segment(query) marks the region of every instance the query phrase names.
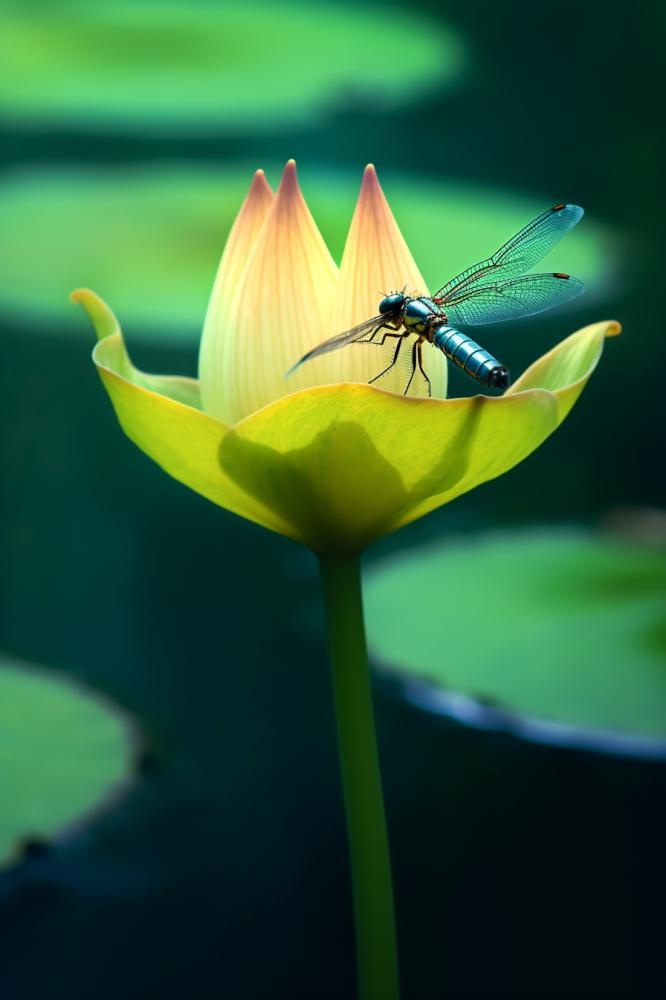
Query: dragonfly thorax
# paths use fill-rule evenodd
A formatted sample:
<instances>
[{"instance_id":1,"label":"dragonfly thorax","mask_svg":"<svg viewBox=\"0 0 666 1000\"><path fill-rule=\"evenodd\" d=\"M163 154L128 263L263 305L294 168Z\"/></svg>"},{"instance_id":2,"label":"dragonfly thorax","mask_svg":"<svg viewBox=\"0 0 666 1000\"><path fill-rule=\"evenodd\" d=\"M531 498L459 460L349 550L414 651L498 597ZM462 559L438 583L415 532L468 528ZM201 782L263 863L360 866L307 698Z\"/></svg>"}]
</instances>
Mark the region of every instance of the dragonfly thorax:
<instances>
[{"instance_id":1,"label":"dragonfly thorax","mask_svg":"<svg viewBox=\"0 0 666 1000\"><path fill-rule=\"evenodd\" d=\"M429 297L422 297L408 300L405 305L403 322L406 328L411 332L422 334L430 332L435 317L438 322L442 322L442 312Z\"/></svg>"}]
</instances>

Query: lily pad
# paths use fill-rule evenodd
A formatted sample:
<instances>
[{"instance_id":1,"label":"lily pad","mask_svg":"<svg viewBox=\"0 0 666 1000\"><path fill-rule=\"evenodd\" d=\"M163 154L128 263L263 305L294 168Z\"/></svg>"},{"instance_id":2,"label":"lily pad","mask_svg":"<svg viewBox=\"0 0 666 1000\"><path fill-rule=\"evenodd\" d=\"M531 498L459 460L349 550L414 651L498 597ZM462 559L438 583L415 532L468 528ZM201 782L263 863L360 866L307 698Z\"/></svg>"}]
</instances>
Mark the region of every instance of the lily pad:
<instances>
[{"instance_id":1,"label":"lily pad","mask_svg":"<svg viewBox=\"0 0 666 1000\"><path fill-rule=\"evenodd\" d=\"M0 185L0 309L25 321L72 326L76 322L67 296L74 287L89 286L111 303L130 336L194 343L198 341L213 280L224 242L250 182L252 166L218 168L158 167L105 170L23 171L5 175ZM382 173L384 188L417 263L433 288L489 252L544 207L544 199L507 194L475 186L432 182L418 175ZM334 257L339 260L359 189L360 173L304 168L301 173L304 192ZM606 227L585 220L551 256L552 269L574 272L592 288L608 277L613 264ZM269 171L273 181L279 180L280 168Z\"/></svg>"},{"instance_id":2,"label":"lily pad","mask_svg":"<svg viewBox=\"0 0 666 1000\"><path fill-rule=\"evenodd\" d=\"M133 753L133 742L128 720L109 704L58 675L2 660L0 664L0 792L2 803L0 814L0 864L9 862L24 843L51 839L108 802L126 783Z\"/></svg>"},{"instance_id":3,"label":"lily pad","mask_svg":"<svg viewBox=\"0 0 666 1000\"><path fill-rule=\"evenodd\" d=\"M0 18L0 111L6 119L48 127L61 126L94 132L115 130L159 134L252 130L260 127L274 129L309 120L319 111L369 100L399 103L434 84L448 83L458 77L466 62L464 45L456 34L417 12L392 8L389 13L349 5L255 2L218 3L196 0L184 4L139 0L86 3L81 0L61 0L56 4L5 3ZM406 37L415 56L395 58L396 42Z\"/></svg>"},{"instance_id":4,"label":"lily pad","mask_svg":"<svg viewBox=\"0 0 666 1000\"><path fill-rule=\"evenodd\" d=\"M590 745L584 734L610 737L642 738L664 750L666 735L666 632L664 625L666 566L663 547L569 530L489 535L441 545L387 560L367 573L365 592L371 650L374 656L402 678L420 703L465 717L462 707L488 708L488 713L467 711L467 718L485 725L492 721L539 739L539 725L507 725L506 710L543 723L541 734L549 740L571 741L572 727L581 737L572 741Z\"/></svg>"}]
</instances>

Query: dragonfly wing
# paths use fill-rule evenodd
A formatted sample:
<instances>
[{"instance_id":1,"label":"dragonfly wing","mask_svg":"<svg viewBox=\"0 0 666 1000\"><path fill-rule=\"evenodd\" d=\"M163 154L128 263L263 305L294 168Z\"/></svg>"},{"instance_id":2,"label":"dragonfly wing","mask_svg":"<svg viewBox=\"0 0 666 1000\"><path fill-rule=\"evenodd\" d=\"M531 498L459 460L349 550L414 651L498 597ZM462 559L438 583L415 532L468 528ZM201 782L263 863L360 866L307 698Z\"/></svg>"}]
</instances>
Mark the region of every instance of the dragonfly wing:
<instances>
[{"instance_id":1,"label":"dragonfly wing","mask_svg":"<svg viewBox=\"0 0 666 1000\"><path fill-rule=\"evenodd\" d=\"M380 330L385 324L391 320L391 315L378 315L365 321L349 330L334 336L324 341L308 352L295 363L287 372L285 377L289 376L305 362L323 354L336 350L354 342L369 340L372 335Z\"/></svg>"},{"instance_id":2,"label":"dragonfly wing","mask_svg":"<svg viewBox=\"0 0 666 1000\"><path fill-rule=\"evenodd\" d=\"M445 305L447 320L452 325L480 325L531 316L572 299L584 291L584 284L577 279L561 273L544 273L524 276L473 288Z\"/></svg>"},{"instance_id":3,"label":"dragonfly wing","mask_svg":"<svg viewBox=\"0 0 666 1000\"><path fill-rule=\"evenodd\" d=\"M552 250L565 234L573 228L583 216L584 210L577 205L559 204L542 213L534 219L503 245L490 257L463 271L436 292L432 298L448 301L464 290L524 274Z\"/></svg>"}]
</instances>

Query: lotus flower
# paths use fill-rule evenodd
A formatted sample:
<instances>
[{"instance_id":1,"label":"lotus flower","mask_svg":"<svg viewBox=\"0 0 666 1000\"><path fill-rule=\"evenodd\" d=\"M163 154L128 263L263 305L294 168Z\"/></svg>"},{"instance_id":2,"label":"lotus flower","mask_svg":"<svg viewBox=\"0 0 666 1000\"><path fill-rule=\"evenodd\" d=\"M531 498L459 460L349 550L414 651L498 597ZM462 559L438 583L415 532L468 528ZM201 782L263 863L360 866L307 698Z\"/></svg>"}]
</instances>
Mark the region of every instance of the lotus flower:
<instances>
[{"instance_id":1,"label":"lotus flower","mask_svg":"<svg viewBox=\"0 0 666 1000\"><path fill-rule=\"evenodd\" d=\"M376 314L379 295L406 285L409 292L427 294L427 288L400 233L371 166L366 171L340 268L334 263L299 190L294 163L288 163L276 196L258 171L227 242L212 293L201 346L199 380L145 374L132 366L114 313L93 293L83 289L72 294L87 310L99 336L93 358L126 434L172 476L221 506L309 546L320 556L354 888L360 1000L398 1000L399 988L389 854L375 736L362 611L359 553L368 543L510 469L543 442L569 412L598 362L605 336L620 332L617 323L598 323L573 334L532 365L502 397L407 398L401 394L403 378L380 389L366 383L378 370L374 347L355 345L318 357L287 380L283 372L319 342ZM445 359L433 348L424 358L435 396L445 396Z\"/></svg>"},{"instance_id":2,"label":"lotus flower","mask_svg":"<svg viewBox=\"0 0 666 1000\"><path fill-rule=\"evenodd\" d=\"M434 390L432 400L401 396L404 379L400 372L380 389L365 383L379 370L375 346L354 345L316 358L286 380L283 373L301 356L324 339L375 314L380 293L404 287L421 295L428 290L394 219L372 167L366 169L340 267L336 266L303 198L293 161L289 162L275 196L258 170L228 239L213 288L201 344L199 380L144 374L131 365L118 323L109 308L89 290L79 290L71 297L85 306L100 338L93 357L126 434L172 476L226 509L323 552L358 552L379 536L395 530L516 465L544 441L570 411L598 361L605 337L619 332L617 323L598 323L576 332L532 365L503 396L444 399L447 371L442 355L428 344L423 357Z\"/></svg>"}]
</instances>

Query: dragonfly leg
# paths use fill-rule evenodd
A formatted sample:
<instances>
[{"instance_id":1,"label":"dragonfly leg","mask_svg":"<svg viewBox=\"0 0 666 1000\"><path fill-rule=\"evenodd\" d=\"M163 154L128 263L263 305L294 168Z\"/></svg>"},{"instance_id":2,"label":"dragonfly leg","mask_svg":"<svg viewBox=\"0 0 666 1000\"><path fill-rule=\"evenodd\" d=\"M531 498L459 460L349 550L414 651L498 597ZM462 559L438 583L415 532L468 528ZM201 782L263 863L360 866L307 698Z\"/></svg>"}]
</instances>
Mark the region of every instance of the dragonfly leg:
<instances>
[{"instance_id":1,"label":"dragonfly leg","mask_svg":"<svg viewBox=\"0 0 666 1000\"><path fill-rule=\"evenodd\" d=\"M355 341L355 343L362 344L373 344L378 346L383 343L383 337L381 341L376 340L375 338L377 334L384 327L378 327L370 336L366 338Z\"/></svg>"},{"instance_id":2,"label":"dragonfly leg","mask_svg":"<svg viewBox=\"0 0 666 1000\"><path fill-rule=\"evenodd\" d=\"M412 348L412 357L411 361L412 365L411 374L403 392L403 395L407 396L416 371L418 354L419 340L416 340Z\"/></svg>"},{"instance_id":3,"label":"dragonfly leg","mask_svg":"<svg viewBox=\"0 0 666 1000\"><path fill-rule=\"evenodd\" d=\"M382 324L376 328L368 338L355 341L356 343L363 344L368 344L372 343L376 346L383 346L383 345L388 337L402 336L402 334L394 332L396 330L400 328L398 327L387 324ZM374 339L381 330L386 330L380 341Z\"/></svg>"},{"instance_id":4,"label":"dragonfly leg","mask_svg":"<svg viewBox=\"0 0 666 1000\"><path fill-rule=\"evenodd\" d=\"M380 341L358 341L357 343L373 344L371 346L383 346L388 338L402 338L406 335L402 332L386 332Z\"/></svg>"},{"instance_id":5,"label":"dragonfly leg","mask_svg":"<svg viewBox=\"0 0 666 1000\"><path fill-rule=\"evenodd\" d=\"M394 367L398 359L404 338L404 334L393 334L393 336L399 336L398 342L391 362L387 367L370 380L368 384L371 384L375 382L383 376Z\"/></svg>"},{"instance_id":6,"label":"dragonfly leg","mask_svg":"<svg viewBox=\"0 0 666 1000\"><path fill-rule=\"evenodd\" d=\"M423 367L422 358L422 348L423 340L419 339L417 343L417 360L419 369L427 385L429 399L432 395L431 383Z\"/></svg>"},{"instance_id":7,"label":"dragonfly leg","mask_svg":"<svg viewBox=\"0 0 666 1000\"><path fill-rule=\"evenodd\" d=\"M431 398L431 384L429 379L423 368L422 361L422 345L425 338L421 337L415 341L412 349L411 362L411 373L403 393L406 396L409 392L418 368L427 388L427 395Z\"/></svg>"}]
</instances>

